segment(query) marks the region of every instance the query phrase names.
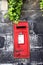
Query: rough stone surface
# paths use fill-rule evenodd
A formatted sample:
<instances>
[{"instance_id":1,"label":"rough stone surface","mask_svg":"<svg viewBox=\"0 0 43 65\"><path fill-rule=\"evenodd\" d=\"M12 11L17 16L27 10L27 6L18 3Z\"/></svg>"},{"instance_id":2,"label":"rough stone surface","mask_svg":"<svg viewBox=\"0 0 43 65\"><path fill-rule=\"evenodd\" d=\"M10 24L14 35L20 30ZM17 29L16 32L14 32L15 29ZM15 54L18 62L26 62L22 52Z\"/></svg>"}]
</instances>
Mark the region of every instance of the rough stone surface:
<instances>
[{"instance_id":1,"label":"rough stone surface","mask_svg":"<svg viewBox=\"0 0 43 65\"><path fill-rule=\"evenodd\" d=\"M36 23L37 25L38 22L43 21L43 19L41 21L41 17L42 19L43 17L42 16L42 12L40 10L39 5L39 1L41 0L23 0L23 4L21 14L21 18L19 19L24 20L25 20L29 22L30 26L30 53L31 51L30 64L28 65L43 65L43 34L39 34L40 32L37 34L35 32L33 28L34 28L34 24L32 23ZM10 62L15 63L17 60L18 62L18 59L15 60L12 56L12 52L8 53L10 52L5 53L4 52L3 50L0 50L0 60L1 58L0 63L6 63L4 62L8 63L12 63ZM13 25L9 24L9 20L7 19L5 19L4 22L7 22L3 24L5 25L2 24L4 23L0 23L0 35L4 33L5 39L7 34L8 33L12 32L12 26ZM1 12L0 13L1 17L0 15L0 21L2 22L3 20L3 16ZM39 30L41 28L37 29ZM40 21L39 19L40 16ZM8 25L5 24L7 23ZM5 55L2 54L4 53ZM17 64L13 64L16 65L17 65ZM21 63L17 63L19 64ZM2 19L1 20L1 18L2 18ZM39 25L38 24L38 26L39 26ZM42 27L43 29L43 26ZM40 31L41 31L42 30L40 30ZM11 33L11 35L12 35L12 34ZM7 46L6 45L6 47L7 47ZM20 61L21 60L19 60L19 61ZM25 63L24 62L24 64L25 64Z\"/></svg>"}]
</instances>

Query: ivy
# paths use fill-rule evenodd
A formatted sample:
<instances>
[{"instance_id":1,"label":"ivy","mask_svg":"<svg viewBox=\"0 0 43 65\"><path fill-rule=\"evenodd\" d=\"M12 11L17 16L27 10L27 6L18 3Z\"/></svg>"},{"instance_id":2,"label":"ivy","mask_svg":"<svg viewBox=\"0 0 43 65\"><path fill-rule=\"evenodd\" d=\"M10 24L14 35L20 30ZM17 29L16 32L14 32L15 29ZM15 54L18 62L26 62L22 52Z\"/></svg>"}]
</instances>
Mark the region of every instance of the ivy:
<instances>
[{"instance_id":1,"label":"ivy","mask_svg":"<svg viewBox=\"0 0 43 65\"><path fill-rule=\"evenodd\" d=\"M40 0L40 9L42 13L43 11L43 0ZM43 17L43 14L42 15Z\"/></svg>"},{"instance_id":2,"label":"ivy","mask_svg":"<svg viewBox=\"0 0 43 65\"><path fill-rule=\"evenodd\" d=\"M8 16L10 20L14 23L18 23L20 19L21 9L23 3L22 0L8 0L8 12L5 16L5 19L7 15Z\"/></svg>"},{"instance_id":3,"label":"ivy","mask_svg":"<svg viewBox=\"0 0 43 65\"><path fill-rule=\"evenodd\" d=\"M40 0L40 8L42 11L43 7L43 0Z\"/></svg>"}]
</instances>

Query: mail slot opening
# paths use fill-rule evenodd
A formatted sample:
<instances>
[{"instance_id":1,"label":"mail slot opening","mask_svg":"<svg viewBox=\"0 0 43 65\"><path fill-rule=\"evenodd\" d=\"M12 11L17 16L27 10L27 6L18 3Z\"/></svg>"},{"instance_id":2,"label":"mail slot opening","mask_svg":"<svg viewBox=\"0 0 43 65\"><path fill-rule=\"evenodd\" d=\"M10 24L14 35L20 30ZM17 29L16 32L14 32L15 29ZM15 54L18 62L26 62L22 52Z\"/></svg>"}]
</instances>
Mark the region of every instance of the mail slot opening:
<instances>
[{"instance_id":1,"label":"mail slot opening","mask_svg":"<svg viewBox=\"0 0 43 65\"><path fill-rule=\"evenodd\" d=\"M19 29L22 28L22 29L27 27L25 26L18 26L15 28Z\"/></svg>"}]
</instances>

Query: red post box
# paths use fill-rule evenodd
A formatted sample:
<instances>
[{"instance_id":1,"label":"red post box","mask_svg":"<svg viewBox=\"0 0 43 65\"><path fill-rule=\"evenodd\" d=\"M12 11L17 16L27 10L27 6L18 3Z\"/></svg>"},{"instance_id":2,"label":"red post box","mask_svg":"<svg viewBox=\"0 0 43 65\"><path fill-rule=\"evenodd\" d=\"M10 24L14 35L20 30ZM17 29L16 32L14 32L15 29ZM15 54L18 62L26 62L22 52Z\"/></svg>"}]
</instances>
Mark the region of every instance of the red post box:
<instances>
[{"instance_id":1,"label":"red post box","mask_svg":"<svg viewBox=\"0 0 43 65\"><path fill-rule=\"evenodd\" d=\"M29 29L28 22L19 22L18 25L16 24L13 25L13 29L14 37L14 58L30 58L30 48L29 35L29 31L28 27Z\"/></svg>"}]
</instances>

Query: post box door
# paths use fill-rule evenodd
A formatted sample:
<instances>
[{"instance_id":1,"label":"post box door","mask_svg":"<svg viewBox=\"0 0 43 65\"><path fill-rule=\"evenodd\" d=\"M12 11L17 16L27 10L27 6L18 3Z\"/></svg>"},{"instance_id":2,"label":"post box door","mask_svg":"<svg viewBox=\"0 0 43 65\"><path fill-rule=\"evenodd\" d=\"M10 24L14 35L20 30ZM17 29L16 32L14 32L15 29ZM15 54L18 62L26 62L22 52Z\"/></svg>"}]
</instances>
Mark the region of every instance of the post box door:
<instances>
[{"instance_id":1,"label":"post box door","mask_svg":"<svg viewBox=\"0 0 43 65\"><path fill-rule=\"evenodd\" d=\"M14 57L17 58L29 58L30 56L30 48L29 39L28 28L26 30L25 27L23 29L20 27L21 28L16 31L14 31L14 35L15 33L14 38Z\"/></svg>"}]
</instances>

